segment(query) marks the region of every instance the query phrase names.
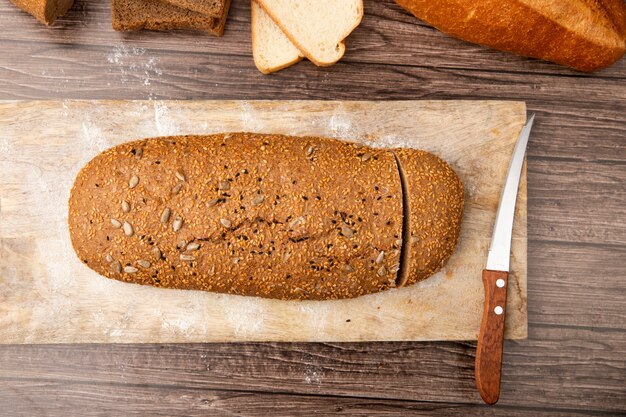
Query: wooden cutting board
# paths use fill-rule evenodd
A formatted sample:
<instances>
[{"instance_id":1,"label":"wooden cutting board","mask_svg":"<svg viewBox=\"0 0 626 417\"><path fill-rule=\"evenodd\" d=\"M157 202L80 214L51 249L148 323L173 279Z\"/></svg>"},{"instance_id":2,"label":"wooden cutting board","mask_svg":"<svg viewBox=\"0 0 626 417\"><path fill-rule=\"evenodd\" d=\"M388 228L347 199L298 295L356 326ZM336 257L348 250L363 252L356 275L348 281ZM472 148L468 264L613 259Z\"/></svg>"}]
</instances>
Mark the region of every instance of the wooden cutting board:
<instances>
[{"instance_id":1,"label":"wooden cutting board","mask_svg":"<svg viewBox=\"0 0 626 417\"><path fill-rule=\"evenodd\" d=\"M515 140L526 118L524 102L456 101L352 102L307 101L72 101L6 102L0 102L0 343L193 342L238 341L339 341L468 340L477 338L482 311L483 293L481 278L501 190ZM101 277L82 264L73 253L66 224L68 192L79 169L100 151L131 139L178 134L198 134L224 131L247 131L335 137L381 147L400 146L420 148L434 152L449 162L465 182L466 206L460 244L446 267L434 276L414 286L349 300L316 302L293 302L189 291L159 289L123 283ZM527 337L526 273L527 269L526 180L525 170L519 192L513 242L506 337L519 339Z\"/></svg>"}]
</instances>

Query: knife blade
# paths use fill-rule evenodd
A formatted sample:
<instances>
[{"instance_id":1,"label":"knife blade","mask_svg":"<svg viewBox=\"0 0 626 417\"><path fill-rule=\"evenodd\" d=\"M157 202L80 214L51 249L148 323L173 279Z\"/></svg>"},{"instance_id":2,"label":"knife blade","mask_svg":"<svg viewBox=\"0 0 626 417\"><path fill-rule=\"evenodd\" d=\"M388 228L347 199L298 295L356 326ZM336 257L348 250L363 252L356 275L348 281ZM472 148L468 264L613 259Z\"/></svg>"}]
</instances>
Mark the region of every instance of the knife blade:
<instances>
[{"instance_id":1,"label":"knife blade","mask_svg":"<svg viewBox=\"0 0 626 417\"><path fill-rule=\"evenodd\" d=\"M482 275L485 297L482 321L477 344L475 368L475 376L477 388L484 402L490 405L494 404L499 400L506 310L506 302L512 235L516 201L523 164L530 133L536 116L533 113L522 129L515 146L510 162L497 213L486 265Z\"/></svg>"}]
</instances>

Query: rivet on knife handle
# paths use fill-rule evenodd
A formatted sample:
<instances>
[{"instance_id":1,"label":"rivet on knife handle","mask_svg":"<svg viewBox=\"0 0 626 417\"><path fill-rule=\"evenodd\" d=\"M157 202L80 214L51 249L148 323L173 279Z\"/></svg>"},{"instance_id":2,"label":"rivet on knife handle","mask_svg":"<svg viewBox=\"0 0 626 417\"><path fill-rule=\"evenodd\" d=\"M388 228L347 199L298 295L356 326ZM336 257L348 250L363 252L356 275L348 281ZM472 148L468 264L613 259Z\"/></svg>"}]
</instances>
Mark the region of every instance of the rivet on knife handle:
<instances>
[{"instance_id":1,"label":"rivet on knife handle","mask_svg":"<svg viewBox=\"0 0 626 417\"><path fill-rule=\"evenodd\" d=\"M491 405L496 403L499 399L504 336L506 309L506 294L508 282L508 273L503 271L496 271L484 270L482 275L485 291L485 298L483 316L478 339L475 368L476 384L479 392L485 403Z\"/></svg>"}]
</instances>

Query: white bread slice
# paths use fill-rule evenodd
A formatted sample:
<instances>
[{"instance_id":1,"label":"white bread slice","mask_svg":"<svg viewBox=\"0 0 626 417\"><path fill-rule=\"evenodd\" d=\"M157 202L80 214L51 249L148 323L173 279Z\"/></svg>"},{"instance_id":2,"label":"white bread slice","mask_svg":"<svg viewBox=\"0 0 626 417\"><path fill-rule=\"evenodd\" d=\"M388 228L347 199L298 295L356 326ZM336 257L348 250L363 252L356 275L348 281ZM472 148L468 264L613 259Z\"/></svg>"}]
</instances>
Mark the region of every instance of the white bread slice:
<instances>
[{"instance_id":1,"label":"white bread slice","mask_svg":"<svg viewBox=\"0 0 626 417\"><path fill-rule=\"evenodd\" d=\"M268 74L288 67L300 61L304 57L296 46L292 43L272 19L261 7L255 0L251 1L252 40L253 56L256 67L264 74Z\"/></svg>"},{"instance_id":2,"label":"white bread slice","mask_svg":"<svg viewBox=\"0 0 626 417\"><path fill-rule=\"evenodd\" d=\"M318 66L326 66L334 64L344 55L345 47L343 40L360 24L363 14L363 0L257 0L263 8L301 52L310 60Z\"/></svg>"}]
</instances>

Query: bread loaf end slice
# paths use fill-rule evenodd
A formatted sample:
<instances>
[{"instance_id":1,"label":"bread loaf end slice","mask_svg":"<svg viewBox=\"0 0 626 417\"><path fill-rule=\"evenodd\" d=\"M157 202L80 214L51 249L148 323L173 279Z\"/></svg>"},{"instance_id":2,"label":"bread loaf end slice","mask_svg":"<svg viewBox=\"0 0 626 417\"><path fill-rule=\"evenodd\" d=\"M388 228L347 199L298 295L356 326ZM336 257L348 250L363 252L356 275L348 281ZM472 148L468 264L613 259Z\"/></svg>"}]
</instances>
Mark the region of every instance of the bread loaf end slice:
<instances>
[{"instance_id":1,"label":"bread loaf end slice","mask_svg":"<svg viewBox=\"0 0 626 417\"><path fill-rule=\"evenodd\" d=\"M454 251L459 238L464 206L464 194L462 182L452 168L444 161L438 157L425 151L410 149L394 149L393 151L397 159L403 186L404 202L404 223L402 265L397 284L398 287L413 284L430 276L439 270L447 261Z\"/></svg>"},{"instance_id":2,"label":"bread loaf end slice","mask_svg":"<svg viewBox=\"0 0 626 417\"><path fill-rule=\"evenodd\" d=\"M17 7L30 14L46 25L51 25L59 17L63 15L70 9L73 4L74 0L11 0Z\"/></svg>"}]
</instances>

